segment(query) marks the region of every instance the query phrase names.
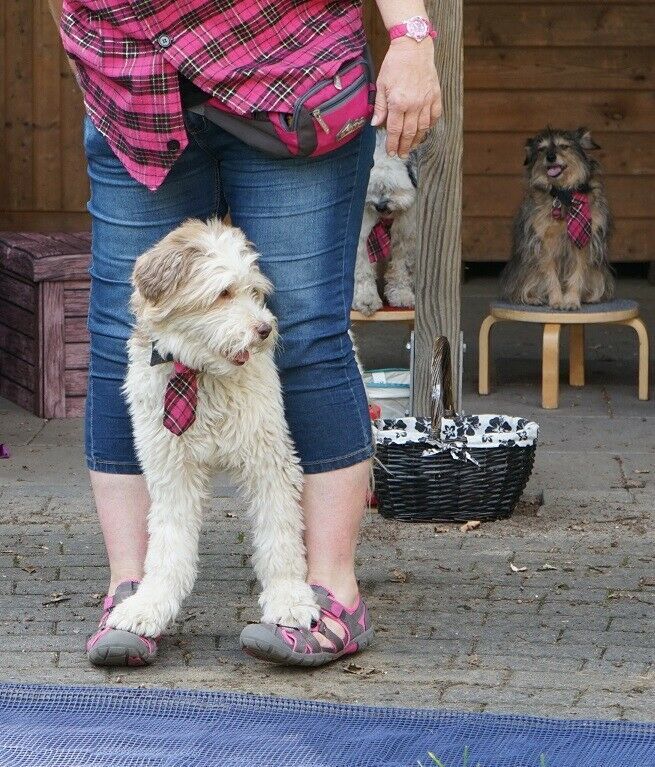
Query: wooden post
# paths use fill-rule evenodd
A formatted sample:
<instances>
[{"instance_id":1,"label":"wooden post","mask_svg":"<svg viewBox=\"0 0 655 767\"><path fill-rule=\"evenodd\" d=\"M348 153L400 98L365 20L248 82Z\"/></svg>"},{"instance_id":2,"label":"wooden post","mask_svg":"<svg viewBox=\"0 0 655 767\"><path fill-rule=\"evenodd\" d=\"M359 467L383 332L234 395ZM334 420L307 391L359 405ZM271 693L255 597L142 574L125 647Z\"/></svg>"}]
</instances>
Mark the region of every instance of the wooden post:
<instances>
[{"instance_id":1,"label":"wooden post","mask_svg":"<svg viewBox=\"0 0 655 767\"><path fill-rule=\"evenodd\" d=\"M428 416L430 411L430 370L432 346L437 335L444 335L449 339L452 351L453 378L456 384L459 374L462 184L462 111L463 83L462 0L427 0L426 5L429 16L440 33L435 46L435 58L443 95L444 115L423 146L419 169L417 266L416 271L416 363L414 371L415 415ZM456 409L462 404L456 401Z\"/></svg>"}]
</instances>

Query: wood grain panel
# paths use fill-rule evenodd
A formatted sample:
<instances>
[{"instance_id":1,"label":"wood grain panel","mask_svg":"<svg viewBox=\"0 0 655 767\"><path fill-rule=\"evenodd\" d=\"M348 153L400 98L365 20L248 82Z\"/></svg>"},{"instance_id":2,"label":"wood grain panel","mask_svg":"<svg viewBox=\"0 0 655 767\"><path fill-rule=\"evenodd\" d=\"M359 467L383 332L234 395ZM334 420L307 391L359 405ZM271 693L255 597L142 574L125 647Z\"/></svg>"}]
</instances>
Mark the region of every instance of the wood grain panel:
<instances>
[{"instance_id":1,"label":"wood grain panel","mask_svg":"<svg viewBox=\"0 0 655 767\"><path fill-rule=\"evenodd\" d=\"M89 196L89 185L86 170L86 161L83 149L83 127L84 109L82 95L62 47L59 60L60 84L60 98L62 119L60 121L60 140L61 168L60 183L62 203L61 210L69 212L84 212L85 225L76 227L74 225L55 227L61 229L88 229L88 218L85 212Z\"/></svg>"},{"instance_id":2,"label":"wood grain panel","mask_svg":"<svg viewBox=\"0 0 655 767\"><path fill-rule=\"evenodd\" d=\"M464 134L464 175L521 173L524 154L524 144L529 132L513 133L492 133L480 131L469 131ZM626 175L630 176L647 175L655 176L655 142L653 135L648 133L625 134L593 132L594 138L602 148L592 154L599 161L605 174L610 175Z\"/></svg>"},{"instance_id":3,"label":"wood grain panel","mask_svg":"<svg viewBox=\"0 0 655 767\"><path fill-rule=\"evenodd\" d=\"M89 343L89 335L86 324L86 317L65 317L65 337L67 342L78 343Z\"/></svg>"},{"instance_id":4,"label":"wood grain panel","mask_svg":"<svg viewBox=\"0 0 655 767\"><path fill-rule=\"evenodd\" d=\"M34 231L41 232L90 230L91 224L89 214L85 211L36 211L5 210L0 212L0 229L11 231Z\"/></svg>"},{"instance_id":5,"label":"wood grain panel","mask_svg":"<svg viewBox=\"0 0 655 767\"><path fill-rule=\"evenodd\" d=\"M85 414L85 410L86 396L78 396L76 397L66 396L66 417L69 418L83 417Z\"/></svg>"},{"instance_id":6,"label":"wood grain panel","mask_svg":"<svg viewBox=\"0 0 655 767\"><path fill-rule=\"evenodd\" d=\"M5 350L14 356L18 357L28 363L33 364L35 359L35 345L34 338L18 331L0 322L0 348ZM0 320L4 319L0 314Z\"/></svg>"},{"instance_id":7,"label":"wood grain panel","mask_svg":"<svg viewBox=\"0 0 655 767\"><path fill-rule=\"evenodd\" d=\"M9 328L31 338L35 336L35 315L32 313L5 300L0 296L0 321Z\"/></svg>"},{"instance_id":8,"label":"wood grain panel","mask_svg":"<svg viewBox=\"0 0 655 767\"><path fill-rule=\"evenodd\" d=\"M514 215L520 204L524 194L522 176L503 176L482 175L478 176L467 176L464 186L463 207L464 214L468 216L491 217L491 216L506 217ZM617 176L605 178L605 187L611 209L616 219L655 218L655 176Z\"/></svg>"},{"instance_id":9,"label":"wood grain panel","mask_svg":"<svg viewBox=\"0 0 655 767\"><path fill-rule=\"evenodd\" d=\"M463 65L462 56L462 8L460 0L428 0L427 10L440 32L439 42L435 47L436 63L442 86L444 115L424 146L419 168L418 199L418 233L416 279L416 324L415 329L414 414L425 415L430 414L431 363L433 343L437 335L445 335L451 344L454 389L457 393L460 368L460 276L461 270L462 116Z\"/></svg>"},{"instance_id":10,"label":"wood grain panel","mask_svg":"<svg viewBox=\"0 0 655 767\"><path fill-rule=\"evenodd\" d=\"M632 5L585 2L563 4L557 3L529 4L490 4L486 3L467 4L464 10L465 28L464 45L469 46L511 47L529 46L628 47L652 47L655 24L655 4Z\"/></svg>"},{"instance_id":11,"label":"wood grain panel","mask_svg":"<svg viewBox=\"0 0 655 767\"><path fill-rule=\"evenodd\" d=\"M576 93L556 91L541 91L537 93L528 91L470 91L465 93L464 104L464 114L465 126L471 130L502 131L516 132L521 129L529 133L539 131L546 125L578 126L585 125L596 131L619 132L650 132L655 124L655 92L621 91L580 91Z\"/></svg>"},{"instance_id":12,"label":"wood grain panel","mask_svg":"<svg viewBox=\"0 0 655 767\"><path fill-rule=\"evenodd\" d=\"M6 151L6 130L8 118L6 91L6 82L8 78L7 65L8 67L8 60L6 54L6 7L4 3L0 6L0 60L3 64L0 68L0 167L4 173L8 172L4 155ZM0 186L0 210L4 209L8 206L9 194L8 196L9 186L4 178Z\"/></svg>"},{"instance_id":13,"label":"wood grain panel","mask_svg":"<svg viewBox=\"0 0 655 767\"><path fill-rule=\"evenodd\" d=\"M60 44L49 8L47 0L33 0L35 64L33 68L33 175L32 179L34 208L46 210L61 210L61 188L59 180L61 175L60 129L60 99L59 54Z\"/></svg>"},{"instance_id":14,"label":"wood grain panel","mask_svg":"<svg viewBox=\"0 0 655 767\"><path fill-rule=\"evenodd\" d=\"M468 261L505 261L509 258L511 247L511 236L512 218L473 218L465 217L462 225L463 237L463 260ZM655 242L655 221L649 219L617 220L610 246L610 260L617 263L628 262L649 261L653 259L653 242Z\"/></svg>"},{"instance_id":15,"label":"wood grain panel","mask_svg":"<svg viewBox=\"0 0 655 767\"><path fill-rule=\"evenodd\" d=\"M5 15L5 72L5 143L3 150L6 171L2 183L7 185L7 199L9 208L15 210L35 207L32 183L33 173L33 133L32 128L33 114L32 109L33 87L33 51L34 19L31 4L21 0L7 0L3 3Z\"/></svg>"},{"instance_id":16,"label":"wood grain panel","mask_svg":"<svg viewBox=\"0 0 655 767\"><path fill-rule=\"evenodd\" d=\"M544 0L484 0L486 5L500 5L504 6L521 5L545 5ZM605 0L603 4L609 6L639 5L640 4L646 5L651 4L654 0ZM463 0L464 7L471 6L479 6L482 0ZM585 4L585 0L579 0L571 5L575 5L579 8L583 9ZM553 5L558 4L562 0L558 0Z\"/></svg>"},{"instance_id":17,"label":"wood grain panel","mask_svg":"<svg viewBox=\"0 0 655 767\"><path fill-rule=\"evenodd\" d=\"M82 289L77 289L73 290L66 287L64 294L64 304L66 316L81 316L86 317L88 312L89 300L89 286L88 284Z\"/></svg>"},{"instance_id":18,"label":"wood grain panel","mask_svg":"<svg viewBox=\"0 0 655 767\"><path fill-rule=\"evenodd\" d=\"M36 369L33 364L27 362L19 357L14 356L4 349L0 348L0 377L8 379L32 391L36 390Z\"/></svg>"},{"instance_id":19,"label":"wood grain panel","mask_svg":"<svg viewBox=\"0 0 655 767\"><path fill-rule=\"evenodd\" d=\"M39 287L39 315L40 319L39 338L39 359L40 381L39 400L41 408L40 414L46 418L65 417L64 377L65 373L64 356L64 284L60 282L44 282Z\"/></svg>"},{"instance_id":20,"label":"wood grain panel","mask_svg":"<svg viewBox=\"0 0 655 767\"><path fill-rule=\"evenodd\" d=\"M528 48L492 48L470 47L466 49L465 64L465 89L501 89L513 90L526 88L559 90L596 89L600 90L613 89L652 90L655 86L655 59L651 48Z\"/></svg>"},{"instance_id":21,"label":"wood grain panel","mask_svg":"<svg viewBox=\"0 0 655 767\"><path fill-rule=\"evenodd\" d=\"M34 286L23 281L19 280L0 270L0 295L7 301L33 313L35 306L35 293Z\"/></svg>"},{"instance_id":22,"label":"wood grain panel","mask_svg":"<svg viewBox=\"0 0 655 767\"><path fill-rule=\"evenodd\" d=\"M87 391L88 374L86 370L65 370L65 387L66 397L73 396L85 396Z\"/></svg>"},{"instance_id":23,"label":"wood grain panel","mask_svg":"<svg viewBox=\"0 0 655 767\"><path fill-rule=\"evenodd\" d=\"M15 403L24 409L34 412L35 393L7 378L0 377L0 396L4 397Z\"/></svg>"},{"instance_id":24,"label":"wood grain panel","mask_svg":"<svg viewBox=\"0 0 655 767\"><path fill-rule=\"evenodd\" d=\"M67 370L78 369L87 369L89 361L89 343L66 343L65 350L65 366Z\"/></svg>"}]
</instances>

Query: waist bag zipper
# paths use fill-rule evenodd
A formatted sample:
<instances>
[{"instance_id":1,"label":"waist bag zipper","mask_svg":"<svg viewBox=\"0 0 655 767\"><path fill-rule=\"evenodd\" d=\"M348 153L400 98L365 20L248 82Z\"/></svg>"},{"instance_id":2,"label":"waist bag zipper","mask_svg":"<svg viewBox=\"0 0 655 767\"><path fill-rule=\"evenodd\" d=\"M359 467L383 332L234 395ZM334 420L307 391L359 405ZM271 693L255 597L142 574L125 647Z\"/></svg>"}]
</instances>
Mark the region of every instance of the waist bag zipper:
<instances>
[{"instance_id":1,"label":"waist bag zipper","mask_svg":"<svg viewBox=\"0 0 655 767\"><path fill-rule=\"evenodd\" d=\"M359 65L363 65L369 71L369 63L367 59L358 59L351 62L342 69L341 72L336 74L333 80L333 84L338 91L343 89L341 77ZM325 83L321 82L316 84L300 98L296 105L292 114L292 126L296 127L300 110L305 101L318 91L325 87ZM324 120L320 121L315 112L322 118L321 111L319 107L310 112L320 124L322 128L327 134L331 131ZM322 105L325 107L331 107L340 101L340 93ZM363 75L349 86L349 91L361 84L361 81L366 80L367 76Z\"/></svg>"},{"instance_id":2,"label":"waist bag zipper","mask_svg":"<svg viewBox=\"0 0 655 767\"><path fill-rule=\"evenodd\" d=\"M326 134L330 134L330 128L329 126L322 116L321 112L319 108L315 108L311 113Z\"/></svg>"}]
</instances>

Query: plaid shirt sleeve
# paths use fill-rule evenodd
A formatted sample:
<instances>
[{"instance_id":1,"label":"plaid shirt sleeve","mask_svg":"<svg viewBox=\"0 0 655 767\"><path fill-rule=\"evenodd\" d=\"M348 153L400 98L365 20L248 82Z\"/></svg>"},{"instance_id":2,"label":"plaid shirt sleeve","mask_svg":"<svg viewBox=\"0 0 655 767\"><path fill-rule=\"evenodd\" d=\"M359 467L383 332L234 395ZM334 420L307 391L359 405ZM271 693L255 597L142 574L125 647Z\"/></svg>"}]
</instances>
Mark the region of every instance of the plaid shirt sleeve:
<instances>
[{"instance_id":1,"label":"plaid shirt sleeve","mask_svg":"<svg viewBox=\"0 0 655 767\"><path fill-rule=\"evenodd\" d=\"M342 62L360 55L365 43L361 12L361 0L64 0L61 24L62 39L68 55L75 61L89 116L132 177L153 190L160 185L188 142L182 114L178 78L179 72L236 114L245 114L255 111L292 111L295 100L317 80L334 74Z\"/></svg>"}]
</instances>

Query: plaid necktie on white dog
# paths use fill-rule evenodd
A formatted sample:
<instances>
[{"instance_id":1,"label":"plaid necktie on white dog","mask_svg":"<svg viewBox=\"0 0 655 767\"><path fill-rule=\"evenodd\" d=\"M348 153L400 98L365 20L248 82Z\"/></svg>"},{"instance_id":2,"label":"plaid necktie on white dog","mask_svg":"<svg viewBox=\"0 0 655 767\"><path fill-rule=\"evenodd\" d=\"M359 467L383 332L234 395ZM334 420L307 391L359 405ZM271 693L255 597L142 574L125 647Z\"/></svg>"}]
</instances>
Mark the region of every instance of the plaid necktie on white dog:
<instances>
[{"instance_id":1,"label":"plaid necktie on white dog","mask_svg":"<svg viewBox=\"0 0 655 767\"><path fill-rule=\"evenodd\" d=\"M176 436L180 436L195 422L198 397L198 384L196 371L179 362L174 362L174 370L167 384L164 400L164 412L163 425Z\"/></svg>"},{"instance_id":2,"label":"plaid necktie on white dog","mask_svg":"<svg viewBox=\"0 0 655 767\"><path fill-rule=\"evenodd\" d=\"M198 390L197 371L175 361L170 353L164 358L158 351L154 340L152 344L150 366L154 366L174 361L174 368L165 391L163 425L176 436L180 436L195 422L198 396Z\"/></svg>"},{"instance_id":3,"label":"plaid necktie on white dog","mask_svg":"<svg viewBox=\"0 0 655 767\"><path fill-rule=\"evenodd\" d=\"M375 263L389 258L391 249L391 234L390 232L393 219L389 217L384 217L379 219L372 229L367 239L367 248L368 258L371 263Z\"/></svg>"}]
</instances>

